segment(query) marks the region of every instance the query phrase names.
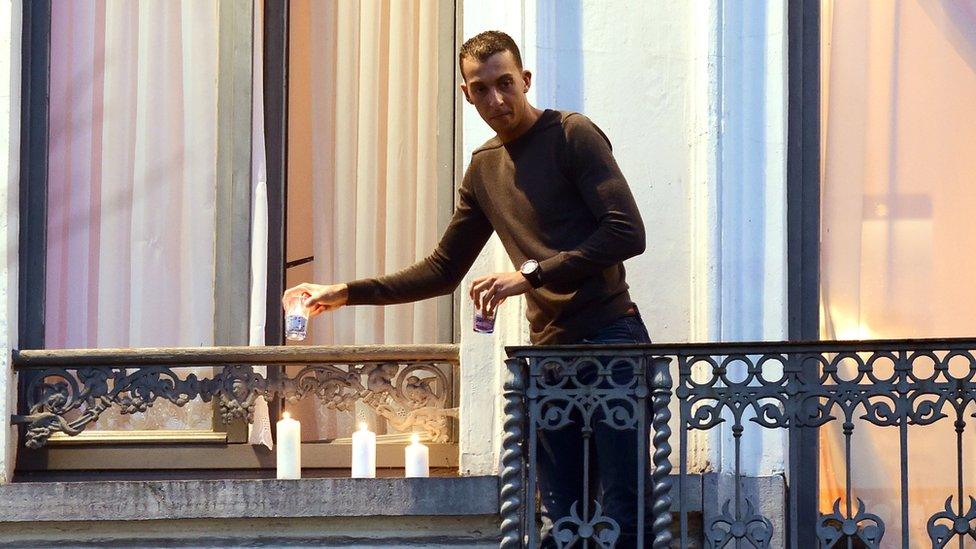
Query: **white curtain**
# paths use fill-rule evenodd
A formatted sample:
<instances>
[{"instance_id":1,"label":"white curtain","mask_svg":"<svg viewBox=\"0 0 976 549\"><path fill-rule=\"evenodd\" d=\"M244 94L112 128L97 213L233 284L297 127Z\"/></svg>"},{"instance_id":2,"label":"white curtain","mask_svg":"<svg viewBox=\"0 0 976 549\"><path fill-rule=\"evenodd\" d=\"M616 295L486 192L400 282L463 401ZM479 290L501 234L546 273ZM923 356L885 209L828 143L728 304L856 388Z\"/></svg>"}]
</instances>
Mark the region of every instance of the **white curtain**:
<instances>
[{"instance_id":1,"label":"white curtain","mask_svg":"<svg viewBox=\"0 0 976 549\"><path fill-rule=\"evenodd\" d=\"M453 44L438 44L438 2L433 0L357 1L294 1L291 5L289 152L289 260L314 254L314 263L289 271L289 284L307 280L323 283L344 281L390 273L423 258L433 250L439 238L438 213L452 206L438 201L437 158L437 139L451 139L450 135L438 135L437 97L455 91L439 89L437 56L439 48L454 48ZM436 342L443 323L452 321L439 315L436 302L427 301L390 307L352 307L319 317L311 323L309 343L324 344ZM352 414L332 414L311 401L302 403L299 410L305 438L330 438L347 435L354 419Z\"/></svg>"},{"instance_id":2,"label":"white curtain","mask_svg":"<svg viewBox=\"0 0 976 549\"><path fill-rule=\"evenodd\" d=\"M214 290L214 209L216 158L218 16L216 2L109 1L52 3L49 194L47 272L46 344L50 348L204 346L213 344ZM160 401L148 415L123 416L106 413L96 427L109 429L212 428L212 404L195 401L180 409Z\"/></svg>"},{"instance_id":3,"label":"white curtain","mask_svg":"<svg viewBox=\"0 0 976 549\"><path fill-rule=\"evenodd\" d=\"M822 16L822 174L822 255L823 337L831 339L849 339L972 336L976 333L975 234L972 219L976 203L976 0L903 0L888 2L824 2ZM945 410L951 417L935 425L909 427L909 489L911 546L927 546L926 520L944 508L946 498L956 493L956 453L953 411ZM900 547L901 533L898 429L878 428L858 419L853 437L853 496L865 501L867 512L879 514L887 524L883 547ZM844 496L844 439L838 425L831 425L821 436L821 511L829 513L834 500ZM964 483L967 495L976 492L975 421L967 416Z\"/></svg>"},{"instance_id":4,"label":"white curtain","mask_svg":"<svg viewBox=\"0 0 976 549\"><path fill-rule=\"evenodd\" d=\"M267 177L264 122L263 57L264 2L255 2L252 35L252 129L251 166L252 186L251 247L251 282L249 336L249 346L265 346L265 337L267 303L266 299L267 285L268 224ZM260 396L255 403L253 422L249 427L248 443L273 447L270 412L266 399ZM256 373L267 376L267 366L254 366Z\"/></svg>"}]
</instances>

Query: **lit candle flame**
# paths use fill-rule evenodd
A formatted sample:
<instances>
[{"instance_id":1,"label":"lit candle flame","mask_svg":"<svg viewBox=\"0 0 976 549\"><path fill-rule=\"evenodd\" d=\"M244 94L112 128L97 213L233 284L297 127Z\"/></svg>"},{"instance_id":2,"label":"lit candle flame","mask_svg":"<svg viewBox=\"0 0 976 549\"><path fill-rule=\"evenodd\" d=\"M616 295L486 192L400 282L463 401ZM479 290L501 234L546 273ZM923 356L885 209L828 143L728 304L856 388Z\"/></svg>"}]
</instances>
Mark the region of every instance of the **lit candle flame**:
<instances>
[{"instance_id":1,"label":"lit candle flame","mask_svg":"<svg viewBox=\"0 0 976 549\"><path fill-rule=\"evenodd\" d=\"M366 422L360 422L359 426L359 430L362 431L366 431L368 430L368 426Z\"/></svg>"},{"instance_id":2,"label":"lit candle flame","mask_svg":"<svg viewBox=\"0 0 976 549\"><path fill-rule=\"evenodd\" d=\"M291 417L289 412L285 411L283 414L283 418L286 419L290 419L290 417Z\"/></svg>"},{"instance_id":3,"label":"lit candle flame","mask_svg":"<svg viewBox=\"0 0 976 549\"><path fill-rule=\"evenodd\" d=\"M411 437L412 444L416 445L420 443L420 438L418 433L413 433Z\"/></svg>"}]
</instances>

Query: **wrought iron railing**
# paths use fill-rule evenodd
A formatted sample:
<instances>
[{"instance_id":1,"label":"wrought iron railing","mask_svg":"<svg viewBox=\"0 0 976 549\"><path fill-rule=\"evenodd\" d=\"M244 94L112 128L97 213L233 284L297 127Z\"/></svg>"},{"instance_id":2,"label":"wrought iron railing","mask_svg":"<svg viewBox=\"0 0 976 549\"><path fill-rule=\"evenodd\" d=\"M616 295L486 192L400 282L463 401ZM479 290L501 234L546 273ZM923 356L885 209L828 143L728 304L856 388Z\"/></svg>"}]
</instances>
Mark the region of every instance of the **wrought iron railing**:
<instances>
[{"instance_id":1,"label":"wrought iron railing","mask_svg":"<svg viewBox=\"0 0 976 549\"><path fill-rule=\"evenodd\" d=\"M650 413L651 450L639 444L639 463L650 468L651 486L643 486L644 475L634 472L639 492L638 547L692 547L881 547L883 540L892 546L941 548L976 536L976 487L965 485L964 435L976 396L976 339L851 341L847 342L713 344L510 348L505 396L501 509L504 547L539 547L540 534L534 498L538 432L561 428L578 421L586 432L596 417L621 429L641 430ZM923 516L909 516L908 427L931 425L944 420L953 422L957 484L941 509L928 509ZM898 458L900 501L889 503L900 511L901 531L886 531L886 513L871 508L855 496L852 474L852 434L865 421L878 427L898 429L900 443L888 450ZM689 532L689 433L714 430L722 424L733 442L732 491L715 509L707 509L699 532ZM763 516L761 503L746 497L742 438L747 429L783 430L788 489L782 503L784 517ZM613 547L620 532L613 517L604 517L595 501L578 502L575 515L553 519L550 532L556 546ZM818 513L816 433L832 420L841 423L845 456L841 497L834 501L831 513ZM672 394L676 397L680 423L677 479L670 478L672 445L668 406ZM611 365L624 366L635 374L631 383L610 383ZM923 520L928 539L911 538L909 525ZM676 500L678 521L672 528L672 498ZM677 369L677 387L672 390L671 369ZM784 525L784 531L774 532L774 524Z\"/></svg>"},{"instance_id":2,"label":"wrought iron railing","mask_svg":"<svg viewBox=\"0 0 976 549\"><path fill-rule=\"evenodd\" d=\"M46 350L14 351L13 368L29 378L22 395L25 413L13 416L12 422L26 425L25 446L36 449L44 446L54 432L75 436L98 419L105 410L114 407L124 414L147 411L159 398L181 406L198 397L207 402L218 399L221 420L227 423L242 419L252 422L256 398L283 398L289 403L308 397L316 397L326 409L348 410L356 402L367 405L397 430L421 429L435 442L447 442L452 435L451 417L457 417L457 408L453 407L453 370L458 364L458 348L453 345L409 345L401 346L333 346L176 348L92 350ZM181 369L215 367L213 377L200 379L196 374L178 375ZM282 366L299 366L300 370L289 378ZM255 366L267 366L271 375L256 374Z\"/></svg>"}]
</instances>

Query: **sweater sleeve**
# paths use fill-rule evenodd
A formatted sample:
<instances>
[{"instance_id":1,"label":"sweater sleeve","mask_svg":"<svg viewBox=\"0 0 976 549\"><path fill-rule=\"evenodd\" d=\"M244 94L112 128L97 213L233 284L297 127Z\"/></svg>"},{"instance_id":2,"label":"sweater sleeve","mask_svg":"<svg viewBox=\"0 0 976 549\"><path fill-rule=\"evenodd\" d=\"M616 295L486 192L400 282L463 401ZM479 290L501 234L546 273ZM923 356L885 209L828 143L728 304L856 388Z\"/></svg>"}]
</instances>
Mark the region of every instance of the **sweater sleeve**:
<instances>
[{"instance_id":1,"label":"sweater sleeve","mask_svg":"<svg viewBox=\"0 0 976 549\"><path fill-rule=\"evenodd\" d=\"M458 285L493 232L492 225L479 206L474 194L465 181L459 190L458 201L452 218L437 247L428 257L396 273L376 278L362 279L348 283L348 305L381 305L411 302L451 293Z\"/></svg>"},{"instance_id":2,"label":"sweater sleeve","mask_svg":"<svg viewBox=\"0 0 976 549\"><path fill-rule=\"evenodd\" d=\"M574 249L563 251L540 262L543 284L565 284L577 281L642 253L645 249L645 234L644 225L630 189L613 156L610 142L600 129L582 114L571 114L565 121L566 141L564 162L583 200L597 221L598 228Z\"/></svg>"}]
</instances>

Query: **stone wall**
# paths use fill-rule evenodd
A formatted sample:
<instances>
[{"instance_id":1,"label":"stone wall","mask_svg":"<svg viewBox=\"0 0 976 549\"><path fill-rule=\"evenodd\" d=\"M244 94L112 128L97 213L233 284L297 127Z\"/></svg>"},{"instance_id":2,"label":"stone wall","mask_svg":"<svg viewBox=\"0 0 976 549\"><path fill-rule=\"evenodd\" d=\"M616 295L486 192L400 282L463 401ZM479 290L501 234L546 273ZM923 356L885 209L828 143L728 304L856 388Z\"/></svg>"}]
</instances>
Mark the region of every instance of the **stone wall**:
<instances>
[{"instance_id":1,"label":"stone wall","mask_svg":"<svg viewBox=\"0 0 976 549\"><path fill-rule=\"evenodd\" d=\"M13 483L0 487L0 547L50 546L56 544L103 546L268 546L419 547L498 547L498 486L496 477L469 477L465 478L387 479L220 480Z\"/></svg>"},{"instance_id":2,"label":"stone wall","mask_svg":"<svg viewBox=\"0 0 976 549\"><path fill-rule=\"evenodd\" d=\"M16 429L10 425L10 415L15 412L16 384L10 365L10 352L16 345L17 336L18 218L18 198L20 131L20 73L21 1L0 2L0 177L4 177L0 184L0 386L0 473L0 485L10 480L13 472L16 443Z\"/></svg>"}]
</instances>

